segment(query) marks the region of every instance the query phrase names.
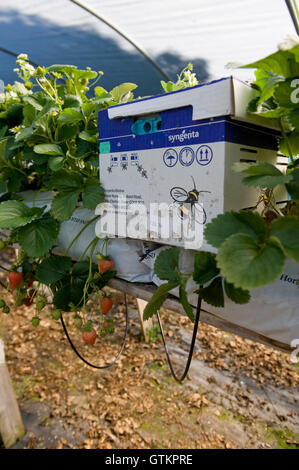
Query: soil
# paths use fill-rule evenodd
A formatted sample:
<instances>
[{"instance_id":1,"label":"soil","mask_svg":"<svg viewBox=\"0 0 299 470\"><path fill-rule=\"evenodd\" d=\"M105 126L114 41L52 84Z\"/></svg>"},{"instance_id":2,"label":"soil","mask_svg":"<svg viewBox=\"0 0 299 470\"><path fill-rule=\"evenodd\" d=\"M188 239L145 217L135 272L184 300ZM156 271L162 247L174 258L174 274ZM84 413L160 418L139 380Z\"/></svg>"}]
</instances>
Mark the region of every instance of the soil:
<instances>
[{"instance_id":1,"label":"soil","mask_svg":"<svg viewBox=\"0 0 299 470\"><path fill-rule=\"evenodd\" d=\"M173 449L246 448L297 448L299 444L299 399L298 388L299 364L292 363L288 355L273 349L216 329L204 324L200 325L194 357L188 378L183 384L175 383L170 374L157 325L152 329L150 342L146 343L141 336L135 299L128 297L130 325L128 339L123 353L116 365L108 369L100 370L92 369L80 361L69 346L59 321L53 320L47 307L41 313L41 324L36 328L32 326L31 319L35 314L35 306L14 308L12 295L1 287L0 297L5 298L12 311L8 314L0 313L0 336L5 342L6 360L27 432L24 437L15 444L15 448L38 449L53 448L100 449L169 448ZM124 327L124 310L123 295L113 290L114 307L110 315L116 322L115 333L104 338L98 338L93 347L82 342L81 333L73 327L71 316L63 314L71 337L81 353L91 362L101 365L111 361L119 349ZM162 310L162 319L175 365L179 370L183 369L193 328L188 319L173 312Z\"/></svg>"}]
</instances>

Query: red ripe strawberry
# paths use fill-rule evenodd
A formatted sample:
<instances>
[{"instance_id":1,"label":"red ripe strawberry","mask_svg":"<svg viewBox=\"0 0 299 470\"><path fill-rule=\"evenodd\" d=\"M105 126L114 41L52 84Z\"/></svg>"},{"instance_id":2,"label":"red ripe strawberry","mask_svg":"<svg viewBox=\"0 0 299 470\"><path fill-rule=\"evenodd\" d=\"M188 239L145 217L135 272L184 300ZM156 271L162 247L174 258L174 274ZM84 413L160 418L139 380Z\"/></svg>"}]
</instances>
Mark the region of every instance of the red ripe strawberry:
<instances>
[{"instance_id":1,"label":"red ripe strawberry","mask_svg":"<svg viewBox=\"0 0 299 470\"><path fill-rule=\"evenodd\" d=\"M98 254L97 257L98 261L98 265L99 273L102 274L109 270L112 270L114 267L114 261L109 258L110 257L105 257L102 255Z\"/></svg>"},{"instance_id":2,"label":"red ripe strawberry","mask_svg":"<svg viewBox=\"0 0 299 470\"><path fill-rule=\"evenodd\" d=\"M103 315L106 315L111 309L113 305L113 302L111 298L109 297L104 297L100 299L100 304L101 310Z\"/></svg>"},{"instance_id":3,"label":"red ripe strawberry","mask_svg":"<svg viewBox=\"0 0 299 470\"><path fill-rule=\"evenodd\" d=\"M88 331L82 331L82 340L91 345L95 345L94 344L96 340L97 334L95 330L93 328L92 330L87 332Z\"/></svg>"},{"instance_id":4,"label":"red ripe strawberry","mask_svg":"<svg viewBox=\"0 0 299 470\"><path fill-rule=\"evenodd\" d=\"M21 283L23 280L23 273L19 272L17 272L11 271L8 275L8 279L10 283L12 289L14 289L18 287Z\"/></svg>"},{"instance_id":5,"label":"red ripe strawberry","mask_svg":"<svg viewBox=\"0 0 299 470\"><path fill-rule=\"evenodd\" d=\"M32 280L27 282L27 287L32 287L34 281Z\"/></svg>"}]
</instances>

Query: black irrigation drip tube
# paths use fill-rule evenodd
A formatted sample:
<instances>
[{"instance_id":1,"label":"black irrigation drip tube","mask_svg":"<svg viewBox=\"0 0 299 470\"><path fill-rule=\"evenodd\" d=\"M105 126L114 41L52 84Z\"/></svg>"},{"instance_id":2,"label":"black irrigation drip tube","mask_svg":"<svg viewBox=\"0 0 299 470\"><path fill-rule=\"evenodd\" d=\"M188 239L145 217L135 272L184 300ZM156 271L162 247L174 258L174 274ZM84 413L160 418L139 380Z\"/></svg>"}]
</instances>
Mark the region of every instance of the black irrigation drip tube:
<instances>
[{"instance_id":1,"label":"black irrigation drip tube","mask_svg":"<svg viewBox=\"0 0 299 470\"><path fill-rule=\"evenodd\" d=\"M114 359L110 363L106 364L103 366L98 366L87 361L79 352L73 343L68 333L68 331L64 321L63 318L62 313L60 319L67 339L71 347L75 353L84 363L93 368L98 369L106 369L113 366L122 354L126 341L128 329L128 312L126 294L124 294L125 308L125 315L126 321L125 330L121 347L118 353Z\"/></svg>"},{"instance_id":2,"label":"black irrigation drip tube","mask_svg":"<svg viewBox=\"0 0 299 470\"><path fill-rule=\"evenodd\" d=\"M159 313L157 311L157 317L161 334L164 347L167 359L172 376L177 382L181 383L186 377L188 373L191 363L194 350L198 327L200 317L202 297L198 296L198 300L197 305L194 325L193 330L191 343L186 364L183 374L179 378L174 370L174 369L168 349Z\"/></svg>"},{"instance_id":3,"label":"black irrigation drip tube","mask_svg":"<svg viewBox=\"0 0 299 470\"><path fill-rule=\"evenodd\" d=\"M20 53L17 53L13 51L7 49L1 46L0 47L0 52L2 52L9 55L14 57L17 58ZM38 64L35 62L29 59L28 58L29 63L35 67L38 67Z\"/></svg>"},{"instance_id":4,"label":"black irrigation drip tube","mask_svg":"<svg viewBox=\"0 0 299 470\"><path fill-rule=\"evenodd\" d=\"M167 343L165 337L164 332L159 313L157 313L157 318L167 359L172 376L176 381L180 383L184 380L188 373L191 363L194 350L195 344L198 328L199 321L201 308L201 297L198 297L198 300L193 330L191 343L186 364L184 371L181 377L178 377L174 369L167 346ZM112 367L114 365L121 355L125 346L128 329L128 312L126 294L124 294L125 306L125 312L126 322L125 331L121 348L117 355L113 361L103 366L98 366L91 363L84 358L79 352L73 343L70 337L61 313L61 322L67 339L71 347L75 353L84 363L93 368L98 369L104 369Z\"/></svg>"},{"instance_id":5,"label":"black irrigation drip tube","mask_svg":"<svg viewBox=\"0 0 299 470\"><path fill-rule=\"evenodd\" d=\"M177 382L181 383L186 377L188 373L191 363L194 350L200 316L202 299L198 295L198 301L197 305L194 325L193 330L191 343L185 368L183 373L181 377L178 377L174 369L168 349L161 320L159 313L157 315L158 322L167 359L172 376ZM93 368L98 369L106 369L112 367L117 361L121 355L125 346L128 330L128 310L126 294L124 292L125 312L125 317L126 321L124 334L121 347L114 360L103 366L98 366L86 360L79 352L72 341L68 332L67 327L64 321L62 313L60 318L63 329L66 337L71 347L77 356L87 365ZM7 271L9 270L0 264L0 268Z\"/></svg>"}]
</instances>

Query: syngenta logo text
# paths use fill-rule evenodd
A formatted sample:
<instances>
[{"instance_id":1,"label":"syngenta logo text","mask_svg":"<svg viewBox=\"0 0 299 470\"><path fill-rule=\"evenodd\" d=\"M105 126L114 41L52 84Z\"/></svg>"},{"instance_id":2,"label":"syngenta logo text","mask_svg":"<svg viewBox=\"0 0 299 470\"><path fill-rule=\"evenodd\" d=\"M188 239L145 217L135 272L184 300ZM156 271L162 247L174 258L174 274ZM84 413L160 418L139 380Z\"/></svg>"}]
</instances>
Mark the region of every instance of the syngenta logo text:
<instances>
[{"instance_id":1,"label":"syngenta logo text","mask_svg":"<svg viewBox=\"0 0 299 470\"><path fill-rule=\"evenodd\" d=\"M177 142L175 141L183 142L188 139L195 138L199 137L199 133L198 131L194 131L186 132L186 130L184 130L179 134L177 134L169 135L168 138L171 143Z\"/></svg>"},{"instance_id":2,"label":"syngenta logo text","mask_svg":"<svg viewBox=\"0 0 299 470\"><path fill-rule=\"evenodd\" d=\"M299 103L299 79L295 79L293 80L292 80L291 84L290 84L292 88L295 88L294 91L292 91L290 98L291 102L296 104Z\"/></svg>"}]
</instances>

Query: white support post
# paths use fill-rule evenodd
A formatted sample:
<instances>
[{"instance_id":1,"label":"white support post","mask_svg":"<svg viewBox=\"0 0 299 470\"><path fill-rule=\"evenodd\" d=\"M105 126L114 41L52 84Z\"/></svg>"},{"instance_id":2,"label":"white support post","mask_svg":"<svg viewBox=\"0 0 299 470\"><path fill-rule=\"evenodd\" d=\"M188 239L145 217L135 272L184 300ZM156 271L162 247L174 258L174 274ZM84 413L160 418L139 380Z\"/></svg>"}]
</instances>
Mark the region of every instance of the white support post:
<instances>
[{"instance_id":1,"label":"white support post","mask_svg":"<svg viewBox=\"0 0 299 470\"><path fill-rule=\"evenodd\" d=\"M4 345L0 338L0 433L3 443L6 448L10 447L25 434L25 429L22 420L15 394L5 360Z\"/></svg>"}]
</instances>

